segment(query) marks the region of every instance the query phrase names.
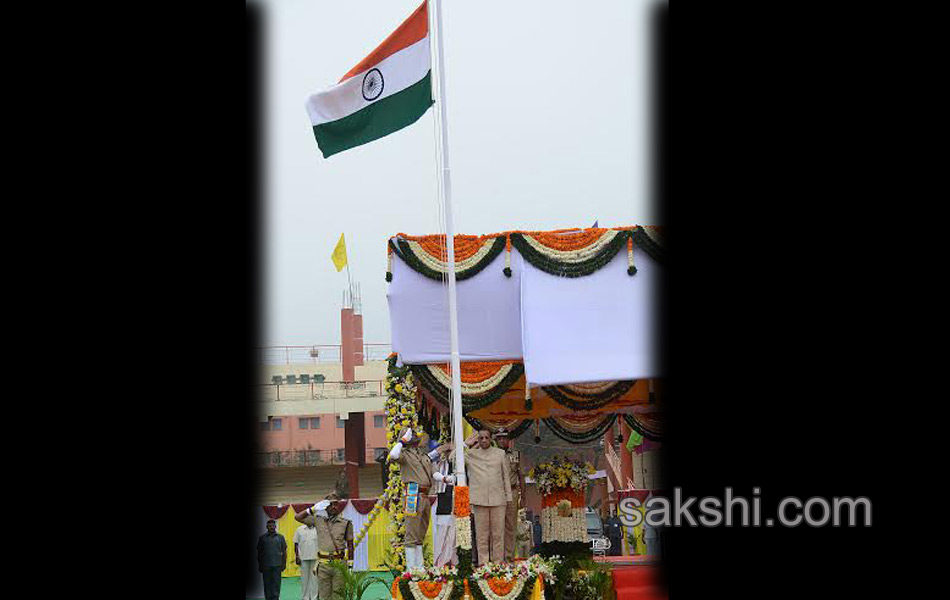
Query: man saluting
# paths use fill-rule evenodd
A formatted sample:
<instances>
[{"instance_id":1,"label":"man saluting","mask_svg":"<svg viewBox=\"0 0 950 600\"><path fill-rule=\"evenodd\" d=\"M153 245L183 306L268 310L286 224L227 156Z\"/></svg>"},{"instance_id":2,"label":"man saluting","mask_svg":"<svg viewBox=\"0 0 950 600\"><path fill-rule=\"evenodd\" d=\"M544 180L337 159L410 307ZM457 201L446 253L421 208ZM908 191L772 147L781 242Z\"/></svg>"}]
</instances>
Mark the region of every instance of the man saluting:
<instances>
[{"instance_id":1,"label":"man saluting","mask_svg":"<svg viewBox=\"0 0 950 600\"><path fill-rule=\"evenodd\" d=\"M347 559L348 566L352 567L354 553L353 532L352 522L339 515L344 507L336 493L331 493L322 501L295 515L297 521L305 523L308 517L314 517L318 546L317 563L315 567L318 584L318 594L320 599L333 599L344 586L343 575L330 561L340 561Z\"/></svg>"},{"instance_id":2,"label":"man saluting","mask_svg":"<svg viewBox=\"0 0 950 600\"><path fill-rule=\"evenodd\" d=\"M420 435L408 427L401 434L399 439L393 447L389 455L389 460L399 463L401 479L404 485L405 543L405 561L407 569L424 566L423 544L429 521L431 504L428 495L435 482L445 482L451 485L455 483L454 475L444 475L438 472L433 473L433 461L438 459L439 449L427 453L419 447Z\"/></svg>"}]
</instances>

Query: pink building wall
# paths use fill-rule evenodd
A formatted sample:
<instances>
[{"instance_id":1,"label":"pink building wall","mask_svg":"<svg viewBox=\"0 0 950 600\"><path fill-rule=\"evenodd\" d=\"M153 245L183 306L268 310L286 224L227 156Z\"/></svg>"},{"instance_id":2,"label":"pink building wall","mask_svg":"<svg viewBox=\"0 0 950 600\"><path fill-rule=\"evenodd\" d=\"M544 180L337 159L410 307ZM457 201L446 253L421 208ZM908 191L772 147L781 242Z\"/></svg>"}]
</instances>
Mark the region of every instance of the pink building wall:
<instances>
[{"instance_id":1,"label":"pink building wall","mask_svg":"<svg viewBox=\"0 0 950 600\"><path fill-rule=\"evenodd\" d=\"M301 415L274 417L281 419L282 430L259 431L262 452L307 450L324 450L333 451L344 448L344 428L337 428L336 423L337 413ZM385 427L374 427L375 417L384 415L384 411L365 412L366 458L370 463L373 459L373 448L386 448ZM315 430L299 428L299 419L320 416L320 428Z\"/></svg>"}]
</instances>

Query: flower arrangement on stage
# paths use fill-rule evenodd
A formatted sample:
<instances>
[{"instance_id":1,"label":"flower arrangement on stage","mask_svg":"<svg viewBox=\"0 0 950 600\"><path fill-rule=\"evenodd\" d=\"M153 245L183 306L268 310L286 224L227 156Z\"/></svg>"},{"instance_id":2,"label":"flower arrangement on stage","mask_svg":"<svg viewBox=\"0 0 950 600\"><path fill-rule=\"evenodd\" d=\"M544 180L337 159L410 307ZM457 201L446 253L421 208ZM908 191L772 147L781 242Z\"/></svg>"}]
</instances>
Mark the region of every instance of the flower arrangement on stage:
<instances>
[{"instance_id":1,"label":"flower arrangement on stage","mask_svg":"<svg viewBox=\"0 0 950 600\"><path fill-rule=\"evenodd\" d=\"M397 578L393 585L394 589L398 586L405 600L412 598L416 600L441 600L453 597L453 591L457 584L458 571L455 567L446 566L439 568L416 567L407 571Z\"/></svg>"},{"instance_id":2,"label":"flower arrangement on stage","mask_svg":"<svg viewBox=\"0 0 950 600\"><path fill-rule=\"evenodd\" d=\"M477 600L524 600L530 597L536 585L552 584L556 581L555 572L561 562L560 557L554 556L547 559L534 555L527 560L513 563L488 563L474 570L472 576L476 585L472 586L473 597Z\"/></svg>"},{"instance_id":3,"label":"flower arrangement on stage","mask_svg":"<svg viewBox=\"0 0 950 600\"><path fill-rule=\"evenodd\" d=\"M556 579L554 573L561 559L557 555L546 559L538 555L533 555L526 560L509 563L495 563L489 562L473 571L473 577L484 579L526 579L540 575L544 577L546 581L552 582Z\"/></svg>"},{"instance_id":4,"label":"flower arrangement on stage","mask_svg":"<svg viewBox=\"0 0 950 600\"><path fill-rule=\"evenodd\" d=\"M410 569L401 575L403 578L413 581L430 581L445 582L453 579L458 576L458 571L456 567L446 565L442 567L418 567Z\"/></svg>"},{"instance_id":5,"label":"flower arrangement on stage","mask_svg":"<svg viewBox=\"0 0 950 600\"><path fill-rule=\"evenodd\" d=\"M589 475L596 471L590 463L582 463L563 457L556 456L550 462L538 464L530 470L528 476L535 481L538 491L542 496L549 495L557 489L569 488L582 493L586 490L589 482Z\"/></svg>"},{"instance_id":6,"label":"flower arrangement on stage","mask_svg":"<svg viewBox=\"0 0 950 600\"><path fill-rule=\"evenodd\" d=\"M551 543L586 544L588 540L587 535L585 509L585 492L589 483L588 475L595 471L592 465L571 460L565 457L554 457L550 462L540 463L529 471L529 477L535 480L538 490L542 495L541 523L542 529L542 543Z\"/></svg>"}]
</instances>

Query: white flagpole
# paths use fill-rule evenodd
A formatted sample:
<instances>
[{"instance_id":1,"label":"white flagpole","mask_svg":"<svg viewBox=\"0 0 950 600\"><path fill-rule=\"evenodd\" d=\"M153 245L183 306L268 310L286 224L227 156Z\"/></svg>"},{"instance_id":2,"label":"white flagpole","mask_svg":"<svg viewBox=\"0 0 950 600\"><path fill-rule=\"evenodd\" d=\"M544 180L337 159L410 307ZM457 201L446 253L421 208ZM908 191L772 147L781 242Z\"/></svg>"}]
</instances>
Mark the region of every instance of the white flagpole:
<instances>
[{"instance_id":1,"label":"white flagpole","mask_svg":"<svg viewBox=\"0 0 950 600\"><path fill-rule=\"evenodd\" d=\"M442 149L441 162L442 190L443 194L448 270L449 315L452 386L453 437L455 448L455 472L458 486L466 486L463 440L460 364L459 352L454 243L454 231L452 215L450 174L446 116L446 99L443 63L444 56L443 47L441 9L441 0L435 0L436 9L434 18L429 21L435 25L433 29L437 46L438 58L436 62L439 97L437 104L440 118Z\"/></svg>"}]
</instances>

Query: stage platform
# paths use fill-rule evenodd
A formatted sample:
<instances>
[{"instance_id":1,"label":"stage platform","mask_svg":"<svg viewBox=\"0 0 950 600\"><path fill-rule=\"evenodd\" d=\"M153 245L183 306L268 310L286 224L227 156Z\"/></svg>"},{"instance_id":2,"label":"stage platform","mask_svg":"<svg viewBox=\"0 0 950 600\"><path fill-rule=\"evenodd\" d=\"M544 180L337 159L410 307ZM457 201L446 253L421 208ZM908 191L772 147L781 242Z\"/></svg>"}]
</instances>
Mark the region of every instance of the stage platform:
<instances>
[{"instance_id":1,"label":"stage platform","mask_svg":"<svg viewBox=\"0 0 950 600\"><path fill-rule=\"evenodd\" d=\"M657 568L658 563L653 557L635 556L617 556L613 557L599 557L594 560L600 563L612 565L611 573L617 600L669 600L668 592L661 583Z\"/></svg>"},{"instance_id":2,"label":"stage platform","mask_svg":"<svg viewBox=\"0 0 950 600\"><path fill-rule=\"evenodd\" d=\"M598 563L610 565L614 567L623 566L650 565L654 565L658 562L656 557L641 555L635 556L603 556L605 557L596 556L593 560Z\"/></svg>"}]
</instances>

